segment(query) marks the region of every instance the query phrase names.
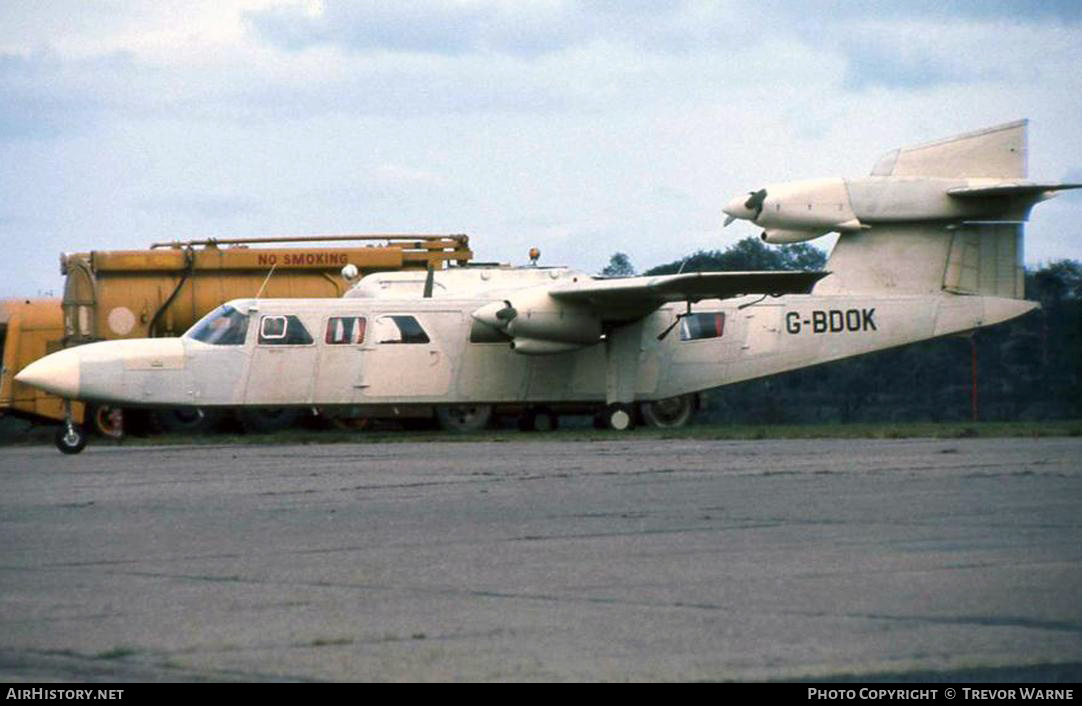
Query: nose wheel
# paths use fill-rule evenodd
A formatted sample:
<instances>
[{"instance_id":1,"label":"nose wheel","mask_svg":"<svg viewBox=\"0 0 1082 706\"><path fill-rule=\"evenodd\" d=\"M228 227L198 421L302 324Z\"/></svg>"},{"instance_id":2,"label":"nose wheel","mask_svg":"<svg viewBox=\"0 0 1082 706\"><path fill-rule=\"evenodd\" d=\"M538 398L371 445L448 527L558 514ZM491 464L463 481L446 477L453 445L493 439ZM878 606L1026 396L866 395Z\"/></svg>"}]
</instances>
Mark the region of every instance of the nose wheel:
<instances>
[{"instance_id":1,"label":"nose wheel","mask_svg":"<svg viewBox=\"0 0 1082 706\"><path fill-rule=\"evenodd\" d=\"M63 425L59 428L54 436L54 443L61 452L67 454L79 454L87 444L87 431L83 426L75 424L71 415L70 402L65 400L65 420Z\"/></svg>"}]
</instances>

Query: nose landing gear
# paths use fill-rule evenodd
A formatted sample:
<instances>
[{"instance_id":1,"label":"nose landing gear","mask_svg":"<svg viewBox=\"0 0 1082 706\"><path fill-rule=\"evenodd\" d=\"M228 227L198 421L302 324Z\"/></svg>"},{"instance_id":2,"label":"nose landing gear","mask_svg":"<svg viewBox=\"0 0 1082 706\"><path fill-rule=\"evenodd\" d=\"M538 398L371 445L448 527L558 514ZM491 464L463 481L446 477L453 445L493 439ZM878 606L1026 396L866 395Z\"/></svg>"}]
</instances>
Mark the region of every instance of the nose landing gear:
<instances>
[{"instance_id":1,"label":"nose landing gear","mask_svg":"<svg viewBox=\"0 0 1082 706\"><path fill-rule=\"evenodd\" d=\"M75 424L72 418L70 401L65 400L64 404L65 416L64 424L59 428L54 436L54 443L61 452L67 454L79 454L87 444L87 432L83 426Z\"/></svg>"}]
</instances>

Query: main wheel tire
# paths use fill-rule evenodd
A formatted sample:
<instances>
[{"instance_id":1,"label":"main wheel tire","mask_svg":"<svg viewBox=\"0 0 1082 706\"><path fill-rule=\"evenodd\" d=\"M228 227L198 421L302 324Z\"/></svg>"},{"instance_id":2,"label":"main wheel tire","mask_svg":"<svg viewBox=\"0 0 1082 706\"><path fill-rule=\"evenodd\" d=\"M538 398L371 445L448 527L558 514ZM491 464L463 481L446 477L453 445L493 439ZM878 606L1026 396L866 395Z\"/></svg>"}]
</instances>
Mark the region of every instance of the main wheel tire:
<instances>
[{"instance_id":1,"label":"main wheel tire","mask_svg":"<svg viewBox=\"0 0 1082 706\"><path fill-rule=\"evenodd\" d=\"M155 410L152 414L152 423L156 430L165 433L202 434L211 431L222 420L222 412L218 410L195 407L184 407L175 409Z\"/></svg>"},{"instance_id":2,"label":"main wheel tire","mask_svg":"<svg viewBox=\"0 0 1082 706\"><path fill-rule=\"evenodd\" d=\"M238 417L242 426L247 433L271 433L283 430L292 426L298 421L301 415L301 410L294 408L283 407L285 408L245 409L238 412Z\"/></svg>"},{"instance_id":3,"label":"main wheel tire","mask_svg":"<svg viewBox=\"0 0 1082 706\"><path fill-rule=\"evenodd\" d=\"M54 440L55 444L60 451L65 454L78 454L83 450L87 443L88 435L85 429L81 425L65 424L58 429L54 436Z\"/></svg>"},{"instance_id":4,"label":"main wheel tire","mask_svg":"<svg viewBox=\"0 0 1082 706\"><path fill-rule=\"evenodd\" d=\"M606 425L610 429L618 431L624 431L632 429L635 424L635 416L633 408L629 405L624 403L613 403L606 406L603 415Z\"/></svg>"},{"instance_id":5,"label":"main wheel tire","mask_svg":"<svg viewBox=\"0 0 1082 706\"><path fill-rule=\"evenodd\" d=\"M95 405L88 408L87 418L89 427L96 433L106 438L118 441L125 437L125 426L124 409L107 405Z\"/></svg>"},{"instance_id":6,"label":"main wheel tire","mask_svg":"<svg viewBox=\"0 0 1082 706\"><path fill-rule=\"evenodd\" d=\"M447 431L458 433L468 433L482 430L487 426L492 417L492 406L485 404L461 404L440 406L436 408L436 418L441 428Z\"/></svg>"},{"instance_id":7,"label":"main wheel tire","mask_svg":"<svg viewBox=\"0 0 1082 706\"><path fill-rule=\"evenodd\" d=\"M677 428L686 425L692 416L695 407L693 395L682 395L661 400L643 403L640 407L644 421L651 426L661 428Z\"/></svg>"}]
</instances>

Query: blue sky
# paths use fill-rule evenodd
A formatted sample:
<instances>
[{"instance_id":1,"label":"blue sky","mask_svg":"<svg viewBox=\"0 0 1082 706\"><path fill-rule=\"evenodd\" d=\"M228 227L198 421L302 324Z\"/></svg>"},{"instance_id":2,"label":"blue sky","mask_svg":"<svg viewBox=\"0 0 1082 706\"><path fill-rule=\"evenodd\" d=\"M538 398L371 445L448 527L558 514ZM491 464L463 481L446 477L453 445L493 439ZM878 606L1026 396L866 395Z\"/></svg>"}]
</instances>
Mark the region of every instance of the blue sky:
<instances>
[{"instance_id":1,"label":"blue sky","mask_svg":"<svg viewBox=\"0 0 1082 706\"><path fill-rule=\"evenodd\" d=\"M887 150L1028 116L1031 179L1082 180L1082 2L637 2L633 1L305 2L250 0L46 3L11 0L0 4L0 243L0 297L60 292L59 252L145 247L154 241L205 236L380 232L470 233L478 259L523 262L534 244L542 249L542 262L599 270L618 249L642 269L702 248L720 248L757 231L743 222L721 231L721 208L731 195L774 181L807 177L864 175ZM1082 197L1070 193L1038 207L1028 228L1027 262L1082 257Z\"/></svg>"}]
</instances>

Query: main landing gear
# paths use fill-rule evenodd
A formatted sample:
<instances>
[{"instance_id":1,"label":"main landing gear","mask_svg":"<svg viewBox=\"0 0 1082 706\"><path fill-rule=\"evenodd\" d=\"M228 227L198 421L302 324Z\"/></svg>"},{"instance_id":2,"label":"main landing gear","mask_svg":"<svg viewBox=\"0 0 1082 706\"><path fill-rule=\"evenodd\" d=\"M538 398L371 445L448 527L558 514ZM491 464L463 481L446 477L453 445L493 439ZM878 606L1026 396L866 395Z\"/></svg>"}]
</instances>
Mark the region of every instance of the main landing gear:
<instances>
[{"instance_id":1,"label":"main landing gear","mask_svg":"<svg viewBox=\"0 0 1082 706\"><path fill-rule=\"evenodd\" d=\"M595 421L595 425L599 428L605 428L617 431L625 431L633 428L636 420L634 408L629 404L617 402L608 405L601 411Z\"/></svg>"},{"instance_id":2,"label":"main landing gear","mask_svg":"<svg viewBox=\"0 0 1082 706\"><path fill-rule=\"evenodd\" d=\"M640 419L647 426L656 428L669 429L682 427L688 423L698 405L696 395L688 394L655 401L641 403L637 407L633 404L617 402L609 404L595 416L594 423L595 428L622 431L633 429Z\"/></svg>"},{"instance_id":3,"label":"main landing gear","mask_svg":"<svg viewBox=\"0 0 1082 706\"><path fill-rule=\"evenodd\" d=\"M687 394L650 402L645 402L640 407L643 419L649 426L660 428L677 428L686 425L697 407L695 395Z\"/></svg>"}]
</instances>

